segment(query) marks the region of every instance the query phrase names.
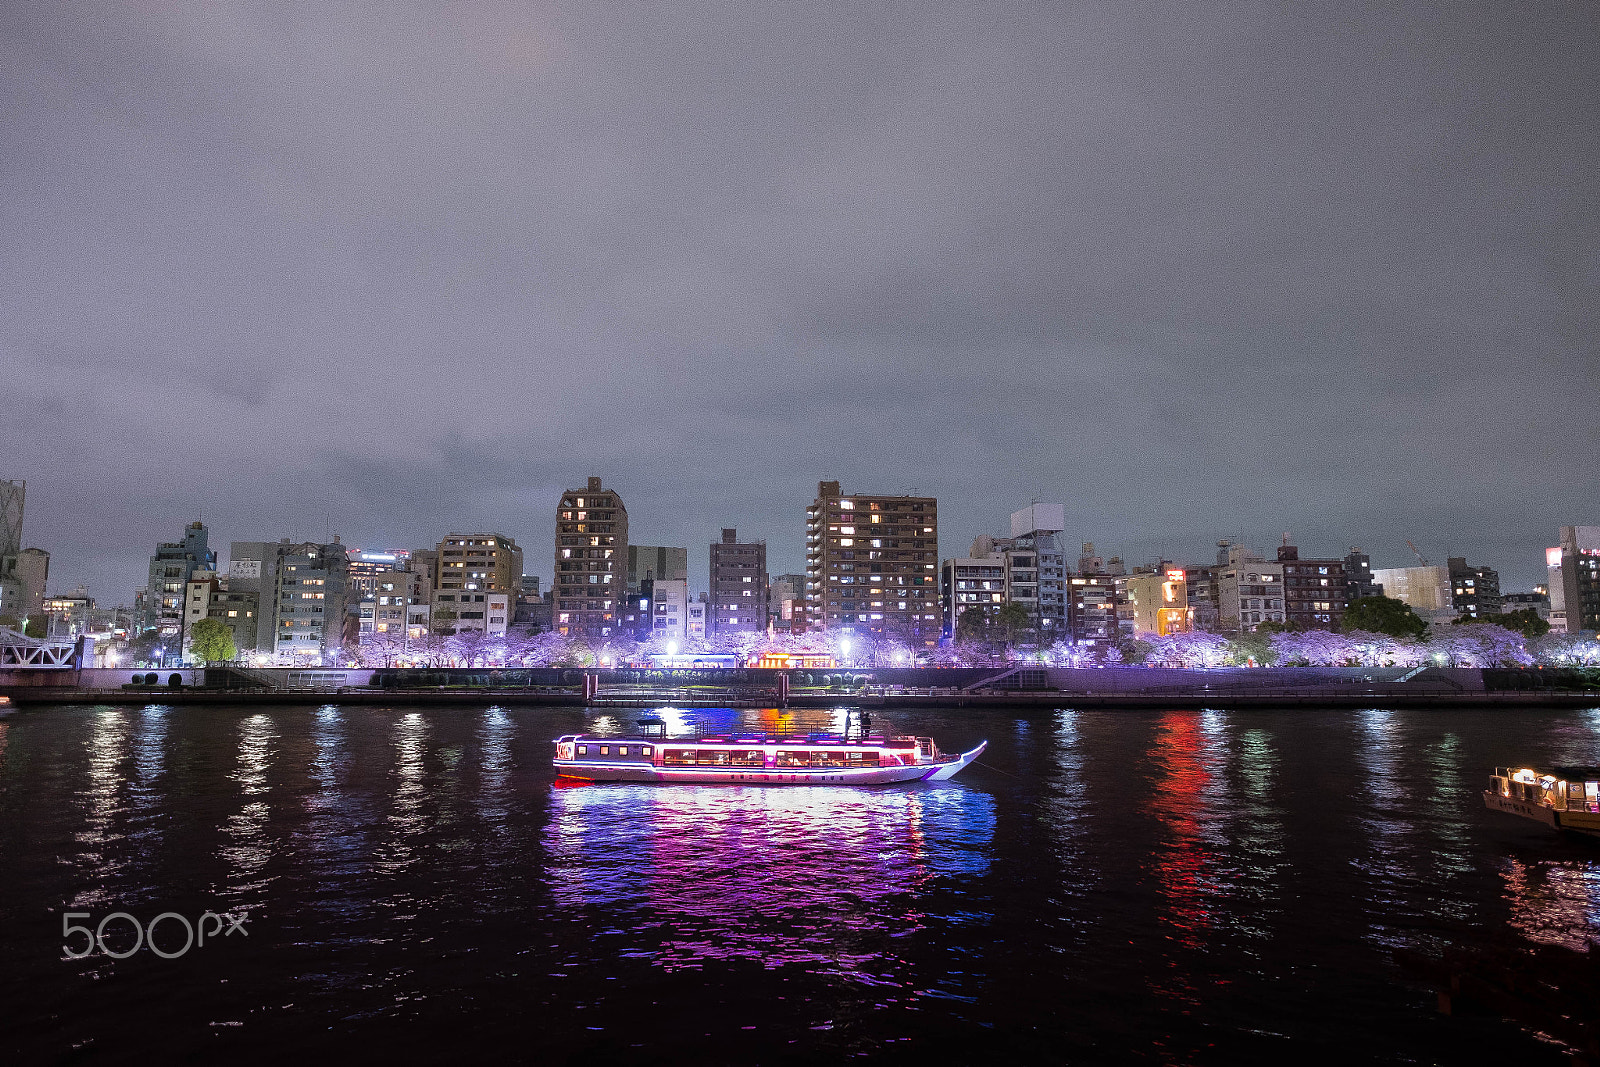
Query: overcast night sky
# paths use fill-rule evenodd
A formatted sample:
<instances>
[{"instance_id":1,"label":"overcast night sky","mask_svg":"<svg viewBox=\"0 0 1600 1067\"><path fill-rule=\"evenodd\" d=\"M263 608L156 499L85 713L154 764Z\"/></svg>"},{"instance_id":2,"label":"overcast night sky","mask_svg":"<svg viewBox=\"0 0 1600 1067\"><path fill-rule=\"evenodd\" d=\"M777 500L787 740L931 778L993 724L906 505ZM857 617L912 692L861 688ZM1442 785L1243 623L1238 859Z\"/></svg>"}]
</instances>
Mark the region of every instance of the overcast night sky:
<instances>
[{"instance_id":1,"label":"overcast night sky","mask_svg":"<svg viewBox=\"0 0 1600 1067\"><path fill-rule=\"evenodd\" d=\"M245 5L8 2L0 13L0 477L28 479L27 542L52 551L51 593L85 581L102 601L129 603L153 549L202 512L214 541L341 536L355 546L426 547L452 529L510 533L548 581L557 494L596 473L625 496L634 543L688 545L696 587L721 525L768 541L772 573L802 569L803 512L821 478L860 492L919 490L941 498L941 556L957 555L1034 498L1066 502L1070 559L1081 540L1133 562L1210 559L1221 536L1271 548L1290 530L1304 553L1339 554L1360 543L1380 566L1460 555L1500 568L1506 589L1530 588L1560 524L1600 522L1596 380L1600 364L1600 8L1592 4L789 4Z\"/></svg>"}]
</instances>

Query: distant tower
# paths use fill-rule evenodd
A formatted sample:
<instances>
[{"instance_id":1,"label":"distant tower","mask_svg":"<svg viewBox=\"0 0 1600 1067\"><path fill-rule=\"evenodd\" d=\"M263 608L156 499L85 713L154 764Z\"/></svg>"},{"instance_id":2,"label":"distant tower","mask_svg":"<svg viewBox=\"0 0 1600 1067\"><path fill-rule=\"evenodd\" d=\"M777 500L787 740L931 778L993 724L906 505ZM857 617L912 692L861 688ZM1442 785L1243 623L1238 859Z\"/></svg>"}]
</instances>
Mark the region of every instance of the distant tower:
<instances>
[{"instance_id":1,"label":"distant tower","mask_svg":"<svg viewBox=\"0 0 1600 1067\"><path fill-rule=\"evenodd\" d=\"M21 551L26 481L16 482L0 480L0 559L16 556Z\"/></svg>"}]
</instances>

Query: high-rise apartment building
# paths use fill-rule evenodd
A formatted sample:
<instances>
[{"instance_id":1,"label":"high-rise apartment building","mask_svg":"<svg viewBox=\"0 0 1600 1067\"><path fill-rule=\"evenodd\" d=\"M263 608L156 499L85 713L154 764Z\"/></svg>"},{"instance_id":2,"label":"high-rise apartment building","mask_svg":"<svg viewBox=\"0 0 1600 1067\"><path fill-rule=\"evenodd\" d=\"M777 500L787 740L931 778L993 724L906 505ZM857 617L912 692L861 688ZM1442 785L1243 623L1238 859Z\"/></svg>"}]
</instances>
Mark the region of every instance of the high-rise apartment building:
<instances>
[{"instance_id":1,"label":"high-rise apartment building","mask_svg":"<svg viewBox=\"0 0 1600 1067\"><path fill-rule=\"evenodd\" d=\"M765 541L739 542L736 528L722 528L720 542L711 544L709 557L710 605L710 627L713 634L766 630L767 622L767 578Z\"/></svg>"},{"instance_id":2,"label":"high-rise apartment building","mask_svg":"<svg viewBox=\"0 0 1600 1067\"><path fill-rule=\"evenodd\" d=\"M336 539L332 544L303 543L278 545L276 579L273 587L276 619L273 648L280 658L321 662L325 654L335 653L344 646L348 591L348 549Z\"/></svg>"},{"instance_id":3,"label":"high-rise apartment building","mask_svg":"<svg viewBox=\"0 0 1600 1067\"><path fill-rule=\"evenodd\" d=\"M1452 606L1459 617L1475 619L1488 618L1502 613L1498 571L1491 568L1470 566L1464 557L1448 557L1447 563L1452 595Z\"/></svg>"},{"instance_id":4,"label":"high-rise apartment building","mask_svg":"<svg viewBox=\"0 0 1600 1067\"><path fill-rule=\"evenodd\" d=\"M1035 503L1011 515L1010 553L1013 557L1013 596L1028 607L1038 629L1041 644L1051 644L1066 632L1067 609L1066 598L1066 571L1064 549L1060 539L1064 526L1064 505ZM1031 553L1034 557L1034 570L1031 596L1023 595L1029 584L1020 560Z\"/></svg>"},{"instance_id":5,"label":"high-rise apartment building","mask_svg":"<svg viewBox=\"0 0 1600 1067\"><path fill-rule=\"evenodd\" d=\"M1344 569L1345 559L1301 559L1297 546L1288 543L1285 534L1285 543L1278 549L1277 558L1283 565L1283 599L1286 621L1306 629L1325 630L1337 629L1348 603L1349 582Z\"/></svg>"},{"instance_id":6,"label":"high-rise apartment building","mask_svg":"<svg viewBox=\"0 0 1600 1067\"><path fill-rule=\"evenodd\" d=\"M628 567L628 591L639 591L643 582L656 580L673 581L688 581L688 552L687 548L637 545L630 544L627 551Z\"/></svg>"},{"instance_id":7,"label":"high-rise apartment building","mask_svg":"<svg viewBox=\"0 0 1600 1067\"><path fill-rule=\"evenodd\" d=\"M567 490L561 497L556 522L554 628L563 635L607 637L617 629L626 593L628 549L628 517L620 495L604 488L600 477L589 477L585 488Z\"/></svg>"},{"instance_id":8,"label":"high-rise apartment building","mask_svg":"<svg viewBox=\"0 0 1600 1067\"><path fill-rule=\"evenodd\" d=\"M933 647L939 639L937 507L936 498L842 493L839 482L819 482L817 497L807 511L807 620L810 628L836 632L871 633Z\"/></svg>"},{"instance_id":9,"label":"high-rise apartment building","mask_svg":"<svg viewBox=\"0 0 1600 1067\"><path fill-rule=\"evenodd\" d=\"M160 544L150 562L147 586L145 629L158 629L164 635L176 637L182 628L186 582L198 570L216 571L217 554L209 548L207 527L197 521L187 527L182 541Z\"/></svg>"}]
</instances>

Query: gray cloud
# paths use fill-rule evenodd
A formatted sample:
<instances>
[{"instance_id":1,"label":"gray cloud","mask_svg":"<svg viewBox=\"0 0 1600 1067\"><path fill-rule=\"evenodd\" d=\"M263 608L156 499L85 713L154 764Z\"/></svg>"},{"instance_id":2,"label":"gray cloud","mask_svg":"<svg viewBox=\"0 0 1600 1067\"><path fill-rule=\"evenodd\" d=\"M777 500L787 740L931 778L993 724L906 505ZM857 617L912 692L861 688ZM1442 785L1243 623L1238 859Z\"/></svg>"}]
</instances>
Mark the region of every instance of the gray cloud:
<instances>
[{"instance_id":1,"label":"gray cloud","mask_svg":"<svg viewBox=\"0 0 1600 1067\"><path fill-rule=\"evenodd\" d=\"M801 566L801 515L818 479L940 494L946 554L1034 497L1066 500L1075 537L1131 558L1203 556L1221 535L1270 544L1286 529L1312 552L1363 545L1385 564L1409 559L1403 539L1499 565L1511 584L1530 585L1559 523L1600 520L1600 488L1583 472L1595 438L1600 60L1592 5L1155 6L555 5L238 7L13 4L0 11L0 165L0 426L9 445L1 476L30 479L28 539L54 550L57 584L87 580L103 598L125 598L151 548L203 508L218 541L338 531L357 543L424 545L451 528L494 526L519 538L541 570L557 492L595 472L625 493L636 539L702 546L726 523L768 540L776 570Z\"/></svg>"}]
</instances>

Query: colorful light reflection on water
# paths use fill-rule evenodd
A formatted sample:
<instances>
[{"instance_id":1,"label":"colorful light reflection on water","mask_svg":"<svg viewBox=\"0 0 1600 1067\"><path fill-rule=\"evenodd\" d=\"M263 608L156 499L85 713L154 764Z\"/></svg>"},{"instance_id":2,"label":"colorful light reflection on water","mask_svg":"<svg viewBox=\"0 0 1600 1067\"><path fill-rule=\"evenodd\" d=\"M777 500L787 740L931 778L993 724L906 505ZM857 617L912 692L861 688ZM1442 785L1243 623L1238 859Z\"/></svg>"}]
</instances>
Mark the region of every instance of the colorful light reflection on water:
<instances>
[{"instance_id":1,"label":"colorful light reflection on water","mask_svg":"<svg viewBox=\"0 0 1600 1067\"><path fill-rule=\"evenodd\" d=\"M950 751L989 739L986 756L952 783L877 789L562 785L550 765L552 738L568 732L632 733L642 712L571 710L155 707L54 709L0 720L0 959L0 1058L19 1062L146 1042L179 1058L279 1058L288 1043L364 1061L379 1052L449 1059L469 1033L475 1050L596 1062L822 1060L902 1054L928 1060L1236 1062L1294 1055L1309 1041L1351 1048L1360 1061L1470 1060L1493 1051L1536 1064L1550 1049L1505 1023L1437 1015L1432 993L1401 974L1395 949L1586 948L1600 927L1600 851L1484 809L1478 790L1495 763L1600 762L1600 712L1513 716L1408 712L1055 712L1033 716L934 710L897 712L889 730L933 736ZM121 910L149 917L163 909L248 908L252 937L189 962L61 958L62 910ZM661 710L667 730L836 731L844 713Z\"/></svg>"}]
</instances>

